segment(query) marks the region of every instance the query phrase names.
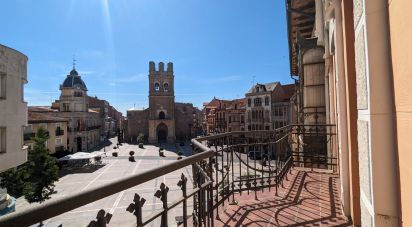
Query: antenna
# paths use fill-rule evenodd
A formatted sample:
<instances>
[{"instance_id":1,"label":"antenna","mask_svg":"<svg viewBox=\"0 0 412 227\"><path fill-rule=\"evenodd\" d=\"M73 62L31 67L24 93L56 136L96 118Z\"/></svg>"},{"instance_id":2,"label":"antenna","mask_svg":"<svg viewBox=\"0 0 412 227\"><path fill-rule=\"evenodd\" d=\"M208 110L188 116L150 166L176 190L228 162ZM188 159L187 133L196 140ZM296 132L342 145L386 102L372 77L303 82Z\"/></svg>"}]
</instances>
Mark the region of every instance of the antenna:
<instances>
[{"instance_id":1,"label":"antenna","mask_svg":"<svg viewBox=\"0 0 412 227\"><path fill-rule=\"evenodd\" d=\"M76 61L74 53L73 56L73 69L75 69Z\"/></svg>"},{"instance_id":2,"label":"antenna","mask_svg":"<svg viewBox=\"0 0 412 227\"><path fill-rule=\"evenodd\" d=\"M256 76L254 74L252 77L252 85L254 85Z\"/></svg>"}]
</instances>

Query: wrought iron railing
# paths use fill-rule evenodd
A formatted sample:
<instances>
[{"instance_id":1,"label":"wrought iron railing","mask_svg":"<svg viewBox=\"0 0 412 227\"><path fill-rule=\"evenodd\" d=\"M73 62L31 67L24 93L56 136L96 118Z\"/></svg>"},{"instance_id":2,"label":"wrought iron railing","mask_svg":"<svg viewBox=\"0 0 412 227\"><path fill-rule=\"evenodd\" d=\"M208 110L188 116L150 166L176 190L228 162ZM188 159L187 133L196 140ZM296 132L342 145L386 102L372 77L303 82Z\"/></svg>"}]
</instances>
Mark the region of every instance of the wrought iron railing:
<instances>
[{"instance_id":1,"label":"wrought iron railing","mask_svg":"<svg viewBox=\"0 0 412 227\"><path fill-rule=\"evenodd\" d=\"M60 136L64 135L64 130L60 129L56 129L55 132L55 136Z\"/></svg>"},{"instance_id":2,"label":"wrought iron railing","mask_svg":"<svg viewBox=\"0 0 412 227\"><path fill-rule=\"evenodd\" d=\"M165 175L188 166L192 167L193 186L187 185L187 176L182 173L177 183L181 190L182 196L169 204L168 199L169 187L162 183L159 189L153 194L162 202L162 209L148 217L143 217L143 210L146 199L136 194L126 210L136 217L136 226L143 226L158 218L161 218L161 226L166 226L174 222L167 217L170 210L182 204L181 217L175 219L186 227L190 221L196 226L213 226L216 215L225 203L236 203L234 193L256 193L260 190L273 190L276 195L278 188L291 166L295 164L307 165L306 161L317 159L319 168L327 168L336 165L334 157L318 159L325 151L313 154L314 144L310 143L310 138L326 143L326 148L332 144L334 134L332 125L313 126L291 125L271 131L265 131L231 132L193 139L192 143L193 155L160 167L115 181L100 187L76 193L65 197L53 199L25 210L8 215L0 219L0 226L27 226L53 217L98 200ZM90 222L89 226L104 226L110 222L111 214L102 209L97 214L97 219ZM313 152L308 155L304 152Z\"/></svg>"}]
</instances>

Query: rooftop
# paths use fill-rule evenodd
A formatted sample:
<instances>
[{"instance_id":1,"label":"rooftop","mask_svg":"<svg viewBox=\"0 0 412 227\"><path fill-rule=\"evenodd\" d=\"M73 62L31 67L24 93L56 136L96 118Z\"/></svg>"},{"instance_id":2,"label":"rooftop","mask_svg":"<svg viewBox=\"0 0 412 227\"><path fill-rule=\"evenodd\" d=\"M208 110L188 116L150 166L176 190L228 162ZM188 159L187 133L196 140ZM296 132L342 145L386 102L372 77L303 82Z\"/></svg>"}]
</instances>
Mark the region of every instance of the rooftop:
<instances>
[{"instance_id":1,"label":"rooftop","mask_svg":"<svg viewBox=\"0 0 412 227\"><path fill-rule=\"evenodd\" d=\"M68 119L60 117L57 117L52 114L52 112L33 112L29 110L28 113L28 123L42 123L61 122L67 122L70 120Z\"/></svg>"}]
</instances>

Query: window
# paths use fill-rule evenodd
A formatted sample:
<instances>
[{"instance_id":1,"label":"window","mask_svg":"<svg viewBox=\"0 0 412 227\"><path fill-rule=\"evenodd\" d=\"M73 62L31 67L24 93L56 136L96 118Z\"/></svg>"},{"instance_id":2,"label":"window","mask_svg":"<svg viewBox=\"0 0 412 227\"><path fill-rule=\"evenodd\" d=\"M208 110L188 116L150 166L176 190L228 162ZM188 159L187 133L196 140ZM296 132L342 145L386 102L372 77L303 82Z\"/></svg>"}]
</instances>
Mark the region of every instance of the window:
<instances>
[{"instance_id":1,"label":"window","mask_svg":"<svg viewBox=\"0 0 412 227\"><path fill-rule=\"evenodd\" d=\"M165 119L165 113L162 111L160 111L159 114L159 119Z\"/></svg>"},{"instance_id":2,"label":"window","mask_svg":"<svg viewBox=\"0 0 412 227\"><path fill-rule=\"evenodd\" d=\"M4 127L0 127L0 153L5 153L6 151L6 128Z\"/></svg>"},{"instance_id":3,"label":"window","mask_svg":"<svg viewBox=\"0 0 412 227\"><path fill-rule=\"evenodd\" d=\"M241 123L244 123L244 116L242 114L241 119Z\"/></svg>"},{"instance_id":4,"label":"window","mask_svg":"<svg viewBox=\"0 0 412 227\"><path fill-rule=\"evenodd\" d=\"M55 142L56 146L58 146L62 145L62 139L60 138L56 138Z\"/></svg>"},{"instance_id":5,"label":"window","mask_svg":"<svg viewBox=\"0 0 412 227\"><path fill-rule=\"evenodd\" d=\"M255 98L254 101L254 105L257 106L261 106L262 103L261 98Z\"/></svg>"},{"instance_id":6,"label":"window","mask_svg":"<svg viewBox=\"0 0 412 227\"><path fill-rule=\"evenodd\" d=\"M67 103L63 103L63 111L65 112L69 112L70 111L69 104Z\"/></svg>"},{"instance_id":7,"label":"window","mask_svg":"<svg viewBox=\"0 0 412 227\"><path fill-rule=\"evenodd\" d=\"M251 105L251 99L249 97L248 102L248 107L252 106Z\"/></svg>"},{"instance_id":8,"label":"window","mask_svg":"<svg viewBox=\"0 0 412 227\"><path fill-rule=\"evenodd\" d=\"M21 96L21 101L24 102L24 88L25 80L22 79L21 83L20 87L21 86L20 94Z\"/></svg>"},{"instance_id":9,"label":"window","mask_svg":"<svg viewBox=\"0 0 412 227\"><path fill-rule=\"evenodd\" d=\"M82 92L78 91L75 91L74 93L74 97L82 97L83 96Z\"/></svg>"},{"instance_id":10,"label":"window","mask_svg":"<svg viewBox=\"0 0 412 227\"><path fill-rule=\"evenodd\" d=\"M265 106L268 106L269 104L269 98L267 95L265 98Z\"/></svg>"},{"instance_id":11,"label":"window","mask_svg":"<svg viewBox=\"0 0 412 227\"><path fill-rule=\"evenodd\" d=\"M231 116L229 116L229 123L231 123Z\"/></svg>"},{"instance_id":12,"label":"window","mask_svg":"<svg viewBox=\"0 0 412 227\"><path fill-rule=\"evenodd\" d=\"M0 74L0 99L6 99L6 74Z\"/></svg>"},{"instance_id":13,"label":"window","mask_svg":"<svg viewBox=\"0 0 412 227\"><path fill-rule=\"evenodd\" d=\"M160 87L159 83L155 83L154 88L156 92L159 92L160 91Z\"/></svg>"},{"instance_id":14,"label":"window","mask_svg":"<svg viewBox=\"0 0 412 227\"><path fill-rule=\"evenodd\" d=\"M164 91L167 92L169 91L169 87L168 83L165 83L164 86Z\"/></svg>"}]
</instances>

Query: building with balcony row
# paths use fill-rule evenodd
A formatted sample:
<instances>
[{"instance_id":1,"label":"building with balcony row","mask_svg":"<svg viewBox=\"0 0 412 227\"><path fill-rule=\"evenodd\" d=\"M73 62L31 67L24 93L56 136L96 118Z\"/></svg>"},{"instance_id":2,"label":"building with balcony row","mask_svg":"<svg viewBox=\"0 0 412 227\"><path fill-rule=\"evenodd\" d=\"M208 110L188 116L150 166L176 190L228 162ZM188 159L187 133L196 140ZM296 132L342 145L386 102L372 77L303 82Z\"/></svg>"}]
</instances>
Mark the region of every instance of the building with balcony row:
<instances>
[{"instance_id":1,"label":"building with balcony row","mask_svg":"<svg viewBox=\"0 0 412 227\"><path fill-rule=\"evenodd\" d=\"M28 111L28 124L24 130L24 144L30 148L32 148L34 144L33 139L39 127L41 127L46 130L49 137L46 143L46 146L49 151L49 153L58 157L64 155L68 148L68 124L69 120L66 118L58 117L54 115L55 110L51 109L48 107L39 107L29 106Z\"/></svg>"},{"instance_id":2,"label":"building with balcony row","mask_svg":"<svg viewBox=\"0 0 412 227\"><path fill-rule=\"evenodd\" d=\"M214 97L210 102L204 103L203 111L204 115L204 126L207 134L235 131L270 130L285 126L296 121L295 86L294 84L282 85L278 82L272 82L274 83L260 84L253 85L249 91L245 94L245 98L232 100L221 100Z\"/></svg>"},{"instance_id":3,"label":"building with balcony row","mask_svg":"<svg viewBox=\"0 0 412 227\"><path fill-rule=\"evenodd\" d=\"M102 127L101 126L100 135L101 139L105 139L116 135L118 131L118 129L123 129L123 118L122 113L118 111L105 100L99 99L95 96L96 97L90 97L89 95L89 108L96 111L100 113L100 119Z\"/></svg>"}]
</instances>

